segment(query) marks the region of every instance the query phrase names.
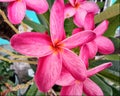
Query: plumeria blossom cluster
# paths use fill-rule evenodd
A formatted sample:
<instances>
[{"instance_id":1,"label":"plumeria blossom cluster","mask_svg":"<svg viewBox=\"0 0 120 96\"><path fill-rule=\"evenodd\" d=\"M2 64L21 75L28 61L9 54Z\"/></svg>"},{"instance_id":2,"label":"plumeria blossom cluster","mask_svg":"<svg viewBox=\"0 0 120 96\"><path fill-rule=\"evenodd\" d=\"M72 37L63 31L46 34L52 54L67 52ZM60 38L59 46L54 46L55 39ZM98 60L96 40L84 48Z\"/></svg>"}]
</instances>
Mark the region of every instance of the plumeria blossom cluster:
<instances>
[{"instance_id":1,"label":"plumeria blossom cluster","mask_svg":"<svg viewBox=\"0 0 120 96\"><path fill-rule=\"evenodd\" d=\"M90 77L99 72L113 65L112 64L111 62L110 62L102 64L94 68L90 69L89 68L89 59L93 59L96 55L98 51L99 53L104 54L110 54L114 52L114 48L113 44L109 39L102 35L104 34L104 33L107 29L109 24L107 20L104 21L96 27L95 28L94 17L99 11L99 7L93 2L92 2L85 0L68 0L68 3L64 3L64 0L55 0L50 11L50 35L46 34L47 33L31 32L26 32L18 34L15 34L10 40L12 48L16 50L18 52L25 55L30 56L37 57L38 59L38 63L36 73L34 77L35 82L37 86L40 91L45 92L49 91L55 84L62 86L60 94L61 96L65 95L66 96L82 96L83 91L86 95L91 96L102 96L104 95L100 87L92 81L89 77ZM43 13L47 11L48 9L48 5L46 0L34 0L36 1L30 0L0 0L1 1L10 2L8 6L8 16L9 18L12 23L16 24L22 21L23 17L25 16L25 12L26 8L34 11L38 13ZM64 20L69 18L73 18L73 22L78 27L74 29L71 36L67 37L66 34L64 27ZM77 47L81 48L80 49L80 52L79 57L72 49Z\"/></svg>"}]
</instances>

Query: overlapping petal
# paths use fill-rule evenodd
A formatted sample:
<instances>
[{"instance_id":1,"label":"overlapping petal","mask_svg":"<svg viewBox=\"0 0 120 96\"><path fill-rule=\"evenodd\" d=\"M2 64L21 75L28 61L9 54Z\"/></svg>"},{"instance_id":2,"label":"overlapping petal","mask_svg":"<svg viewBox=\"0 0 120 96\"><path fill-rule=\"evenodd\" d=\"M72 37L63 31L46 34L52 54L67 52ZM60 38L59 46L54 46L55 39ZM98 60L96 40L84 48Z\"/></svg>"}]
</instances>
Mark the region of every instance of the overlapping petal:
<instances>
[{"instance_id":1,"label":"overlapping petal","mask_svg":"<svg viewBox=\"0 0 120 96\"><path fill-rule=\"evenodd\" d=\"M62 44L64 44L64 47L70 48L68 49L74 48L85 43L89 42L95 38L96 37L95 33L92 32L92 31L86 30L88 31L84 31L74 34L71 36L67 38L60 42Z\"/></svg>"},{"instance_id":2,"label":"overlapping petal","mask_svg":"<svg viewBox=\"0 0 120 96\"><path fill-rule=\"evenodd\" d=\"M55 0L55 1L52 7L50 17L50 28L51 38L53 42L54 43L58 42L64 39L65 38L64 23L64 5L62 1L60 0Z\"/></svg>"},{"instance_id":3,"label":"overlapping petal","mask_svg":"<svg viewBox=\"0 0 120 96\"><path fill-rule=\"evenodd\" d=\"M59 54L52 54L50 55L45 57L39 58L39 60L36 73L34 78L35 80L35 82L39 90L43 91L41 92L46 92L52 88L52 87L55 83L59 77L61 72L62 66L62 62L60 58Z\"/></svg>"},{"instance_id":4,"label":"overlapping petal","mask_svg":"<svg viewBox=\"0 0 120 96\"><path fill-rule=\"evenodd\" d=\"M31 9L40 14L45 13L48 9L48 5L47 0L34 0L36 1L32 0L25 0L26 4L29 9Z\"/></svg>"},{"instance_id":5,"label":"overlapping petal","mask_svg":"<svg viewBox=\"0 0 120 96\"><path fill-rule=\"evenodd\" d=\"M0 2L10 2L15 1L17 0L0 0Z\"/></svg>"},{"instance_id":6,"label":"overlapping petal","mask_svg":"<svg viewBox=\"0 0 120 96\"><path fill-rule=\"evenodd\" d=\"M48 35L39 33L31 32L24 32L26 33L17 34L12 37L10 41L11 43L11 45L13 48L14 49L20 53L25 55L38 57L45 56L52 53L52 51L50 49L50 43L51 45L50 41L51 41Z\"/></svg>"},{"instance_id":7,"label":"overlapping petal","mask_svg":"<svg viewBox=\"0 0 120 96\"><path fill-rule=\"evenodd\" d=\"M79 8L81 9L78 9L74 17L73 16L74 19L73 20L75 24L79 27L83 27L84 21L87 14L87 11L83 9Z\"/></svg>"},{"instance_id":8,"label":"overlapping petal","mask_svg":"<svg viewBox=\"0 0 120 96\"><path fill-rule=\"evenodd\" d=\"M94 21L94 14L92 13L87 13L86 17L85 18L84 25L83 25L85 30L93 30L94 28L94 24L95 26Z\"/></svg>"},{"instance_id":9,"label":"overlapping petal","mask_svg":"<svg viewBox=\"0 0 120 96\"><path fill-rule=\"evenodd\" d=\"M82 89L83 91L83 84L81 83L79 84L75 83L75 84L68 86L62 87L60 94L62 96L82 96L82 91L83 93Z\"/></svg>"},{"instance_id":10,"label":"overlapping petal","mask_svg":"<svg viewBox=\"0 0 120 96\"><path fill-rule=\"evenodd\" d=\"M69 0L70 3L73 7L74 5L76 0Z\"/></svg>"},{"instance_id":11,"label":"overlapping petal","mask_svg":"<svg viewBox=\"0 0 120 96\"><path fill-rule=\"evenodd\" d=\"M78 80L84 80L86 77L86 71L85 70L86 68L82 60L80 59L79 58L76 54L69 50L65 49L64 49L61 55L62 57L63 62L63 66L65 67L67 71L71 73L74 78Z\"/></svg>"},{"instance_id":12,"label":"overlapping petal","mask_svg":"<svg viewBox=\"0 0 120 96\"><path fill-rule=\"evenodd\" d=\"M64 16L65 20L67 18L69 18L75 15L76 11L75 7L74 9L73 7L73 5L72 7L69 3L65 5Z\"/></svg>"},{"instance_id":13,"label":"overlapping petal","mask_svg":"<svg viewBox=\"0 0 120 96\"><path fill-rule=\"evenodd\" d=\"M110 54L114 52L114 46L111 40L106 37L102 36L100 36L96 38L95 41L98 47L98 51L102 54Z\"/></svg>"},{"instance_id":14,"label":"overlapping petal","mask_svg":"<svg viewBox=\"0 0 120 96\"><path fill-rule=\"evenodd\" d=\"M57 84L61 86L66 86L74 84L75 79L73 77L64 67L62 67L62 71L60 76L56 83Z\"/></svg>"},{"instance_id":15,"label":"overlapping petal","mask_svg":"<svg viewBox=\"0 0 120 96\"><path fill-rule=\"evenodd\" d=\"M16 24L20 23L23 19L24 18L26 9L26 5L24 1L16 1L18 2L13 2L9 3L8 8L8 17L10 21L14 24Z\"/></svg>"},{"instance_id":16,"label":"overlapping petal","mask_svg":"<svg viewBox=\"0 0 120 96\"><path fill-rule=\"evenodd\" d=\"M106 20L105 20L100 24L93 30L96 34L98 36L100 36L104 34L104 33L108 28L109 22Z\"/></svg>"},{"instance_id":17,"label":"overlapping petal","mask_svg":"<svg viewBox=\"0 0 120 96\"><path fill-rule=\"evenodd\" d=\"M72 34L77 34L75 33L81 32L85 29L82 28L75 28L74 30L73 28Z\"/></svg>"},{"instance_id":18,"label":"overlapping petal","mask_svg":"<svg viewBox=\"0 0 120 96\"><path fill-rule=\"evenodd\" d=\"M112 64L111 62L107 62L109 63L104 63L98 66L88 70L87 73L88 78L89 77L94 75L99 72L113 65Z\"/></svg>"},{"instance_id":19,"label":"overlapping petal","mask_svg":"<svg viewBox=\"0 0 120 96\"><path fill-rule=\"evenodd\" d=\"M87 2L83 2L80 6L80 7L88 12L91 12L95 14L99 12L99 8L97 4L95 2L89 1L85 1Z\"/></svg>"},{"instance_id":20,"label":"overlapping petal","mask_svg":"<svg viewBox=\"0 0 120 96\"><path fill-rule=\"evenodd\" d=\"M84 93L88 96L104 96L104 95L100 87L91 80L88 78L84 81L83 85L83 89Z\"/></svg>"},{"instance_id":21,"label":"overlapping petal","mask_svg":"<svg viewBox=\"0 0 120 96\"><path fill-rule=\"evenodd\" d=\"M86 66L87 69L88 67L89 61L88 63L89 59L89 53L87 45L86 44L81 47L79 57L82 59Z\"/></svg>"}]
</instances>

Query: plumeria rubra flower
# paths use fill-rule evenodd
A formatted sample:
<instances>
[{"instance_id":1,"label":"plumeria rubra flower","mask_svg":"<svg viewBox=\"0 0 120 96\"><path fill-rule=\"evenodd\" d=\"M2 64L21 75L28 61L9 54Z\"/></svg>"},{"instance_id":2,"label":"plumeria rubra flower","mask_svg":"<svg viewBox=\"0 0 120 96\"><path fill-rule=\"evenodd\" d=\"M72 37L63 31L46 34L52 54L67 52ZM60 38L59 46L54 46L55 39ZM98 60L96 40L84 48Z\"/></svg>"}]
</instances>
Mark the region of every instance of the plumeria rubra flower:
<instances>
[{"instance_id":1,"label":"plumeria rubra flower","mask_svg":"<svg viewBox=\"0 0 120 96\"><path fill-rule=\"evenodd\" d=\"M93 59L98 51L99 53L104 54L110 54L114 52L114 46L111 40L104 36L103 35L106 30L107 30L109 23L107 20L105 20L95 28L94 27L95 23L94 25L94 15L92 13L88 13L86 16L84 23L83 28L82 27L74 29L73 32L73 34L77 33L81 31L82 32L84 30L94 30L92 31L96 34L96 38L92 41L85 44L81 46L80 47L80 58L85 62L86 66L87 68L88 66L88 61L89 59Z\"/></svg>"},{"instance_id":2,"label":"plumeria rubra flower","mask_svg":"<svg viewBox=\"0 0 120 96\"><path fill-rule=\"evenodd\" d=\"M113 65L111 64L113 63L108 62L110 63L105 63L94 68L87 70L85 71L87 71L86 74L87 76L85 80L81 81L74 79L71 74L64 69L63 68L60 76L57 82L56 83L57 85L61 85L62 87L60 94L62 96L82 96L83 91L87 96L104 96L104 95L100 87L89 78L90 77L99 72Z\"/></svg>"},{"instance_id":3,"label":"plumeria rubra flower","mask_svg":"<svg viewBox=\"0 0 120 96\"><path fill-rule=\"evenodd\" d=\"M46 35L46 34L31 32L26 32L19 34L14 35L11 39L10 41L13 48L14 49L20 53L26 55L38 57L39 59L35 76L35 79L36 85L39 87L37 88L43 92L46 92L54 85L56 81L59 77L61 72L62 67L66 67L64 68L69 71L73 76L75 78L79 80L83 80L86 76L85 71L85 67L84 63L81 60L80 61L78 56L70 50L69 49L73 48L79 45L81 45L90 41L94 39L97 36L91 31L84 31L71 36L65 39L64 22L64 4L62 0L55 0L53 5L51 9L50 20L50 34L51 36Z\"/></svg>"},{"instance_id":4,"label":"plumeria rubra flower","mask_svg":"<svg viewBox=\"0 0 120 96\"><path fill-rule=\"evenodd\" d=\"M67 18L72 17L73 15L73 19L75 24L80 26L81 25L82 27L82 22L84 21L86 14L90 12L94 14L98 13L99 12L99 8L97 4L95 2L84 0L69 0L69 3L66 4L65 7L64 17Z\"/></svg>"},{"instance_id":5,"label":"plumeria rubra flower","mask_svg":"<svg viewBox=\"0 0 120 96\"><path fill-rule=\"evenodd\" d=\"M46 0L34 0L36 1L32 0L0 0L0 2L9 2L8 8L7 9L8 13L8 17L11 22L11 23L16 24L22 23L21 22L25 16L25 14L26 8L34 11L38 13L39 14L41 14L47 11L48 9L48 4Z\"/></svg>"}]
</instances>

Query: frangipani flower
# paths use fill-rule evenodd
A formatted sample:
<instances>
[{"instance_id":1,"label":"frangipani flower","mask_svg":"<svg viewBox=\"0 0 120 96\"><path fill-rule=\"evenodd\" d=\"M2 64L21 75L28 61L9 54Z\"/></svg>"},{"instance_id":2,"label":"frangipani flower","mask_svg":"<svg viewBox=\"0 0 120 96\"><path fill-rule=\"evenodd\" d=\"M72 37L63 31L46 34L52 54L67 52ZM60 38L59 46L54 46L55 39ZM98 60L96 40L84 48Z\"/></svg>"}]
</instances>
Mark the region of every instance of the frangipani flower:
<instances>
[{"instance_id":1,"label":"frangipani flower","mask_svg":"<svg viewBox=\"0 0 120 96\"><path fill-rule=\"evenodd\" d=\"M71 74L64 69L62 71L61 75L56 83L57 84L62 86L62 88L60 94L62 96L82 96L83 91L87 96L104 96L104 95L100 87L95 83L91 80L88 78L99 72L113 65L111 64L113 63L108 62L110 63L105 63L94 68L87 70L86 70L87 72L86 76L87 74L87 76L85 80L81 81L74 79Z\"/></svg>"},{"instance_id":2,"label":"frangipani flower","mask_svg":"<svg viewBox=\"0 0 120 96\"><path fill-rule=\"evenodd\" d=\"M104 36L103 35L106 30L107 30L109 22L106 20L105 20L95 28L94 27L94 15L92 13L88 13L86 16L84 23L83 28L79 27L81 28L77 28L73 30L73 34L77 33L81 31L82 32L84 30L94 30L92 31L96 34L96 38L92 41L85 44L81 46L79 47L81 47L80 52L80 57L85 63L87 68L88 66L88 59L90 59L94 58L97 52L98 52L102 54L110 54L114 52L114 46L111 40Z\"/></svg>"},{"instance_id":3,"label":"frangipani flower","mask_svg":"<svg viewBox=\"0 0 120 96\"><path fill-rule=\"evenodd\" d=\"M84 22L85 16L88 14L86 13L90 13L90 12L94 14L98 13L99 12L99 8L97 4L94 2L83 0L69 0L70 3L68 3L65 5L65 9L64 16L66 18L72 17L73 16L74 23L77 25L82 26L82 22Z\"/></svg>"},{"instance_id":4,"label":"frangipani flower","mask_svg":"<svg viewBox=\"0 0 120 96\"><path fill-rule=\"evenodd\" d=\"M0 0L0 2L9 2L8 9L7 8L8 12L8 17L11 22L11 23L15 24L19 24L23 19L25 16L25 14L26 8L34 11L38 13L39 14L45 13L48 9L48 4L46 0L34 0L36 1L32 0Z\"/></svg>"},{"instance_id":5,"label":"frangipani flower","mask_svg":"<svg viewBox=\"0 0 120 96\"><path fill-rule=\"evenodd\" d=\"M71 37L65 39L64 22L64 4L62 0L55 0L51 10L50 19L50 33L51 37L45 34L32 32L26 32L19 34L14 35L11 39L11 41L10 39L11 45L14 49L22 54L28 55L30 56L34 56L39 58L37 69L35 76L35 80L36 84L38 87L38 89L44 92L46 92L54 85L56 81L59 77L61 72L62 67L64 67L71 73L73 77L79 80L84 80L84 79L86 76L85 71L85 67L84 63L80 60L78 56L70 50L69 49L73 48L79 45L81 45L90 41L94 39L97 36L91 31L84 31L71 36Z\"/></svg>"}]
</instances>

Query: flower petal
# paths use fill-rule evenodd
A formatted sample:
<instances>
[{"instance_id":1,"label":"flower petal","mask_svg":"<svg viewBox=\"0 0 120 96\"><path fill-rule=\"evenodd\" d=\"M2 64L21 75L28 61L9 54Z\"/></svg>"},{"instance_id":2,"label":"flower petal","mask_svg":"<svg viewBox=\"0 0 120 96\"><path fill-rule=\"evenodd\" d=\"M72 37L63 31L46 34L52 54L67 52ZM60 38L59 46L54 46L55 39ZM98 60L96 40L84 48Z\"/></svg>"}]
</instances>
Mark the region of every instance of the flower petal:
<instances>
[{"instance_id":1,"label":"flower petal","mask_svg":"<svg viewBox=\"0 0 120 96\"><path fill-rule=\"evenodd\" d=\"M60 1L62 0L55 0L55 1L52 7L50 17L50 28L51 38L53 42L54 43L58 42L64 39L65 38L64 23L64 6L63 2Z\"/></svg>"},{"instance_id":2,"label":"flower petal","mask_svg":"<svg viewBox=\"0 0 120 96\"><path fill-rule=\"evenodd\" d=\"M89 96L104 96L104 95L101 89L98 85L88 78L84 81L83 88L83 90L86 95Z\"/></svg>"},{"instance_id":3,"label":"flower petal","mask_svg":"<svg viewBox=\"0 0 120 96\"><path fill-rule=\"evenodd\" d=\"M76 54L69 50L65 49L64 48L64 52L62 52L61 57L62 55L63 64L66 70L71 73L74 78L78 80L84 80L86 77L86 70L85 66L83 62Z\"/></svg>"},{"instance_id":4,"label":"flower petal","mask_svg":"<svg viewBox=\"0 0 120 96\"><path fill-rule=\"evenodd\" d=\"M68 3L68 4L65 5L64 16L64 18L69 18L73 16L73 14L74 16L76 12L75 8Z\"/></svg>"},{"instance_id":5,"label":"flower petal","mask_svg":"<svg viewBox=\"0 0 120 96\"><path fill-rule=\"evenodd\" d=\"M77 0L69 0L70 3L73 7L75 5L75 1Z\"/></svg>"},{"instance_id":6,"label":"flower petal","mask_svg":"<svg viewBox=\"0 0 120 96\"><path fill-rule=\"evenodd\" d=\"M79 8L81 9L77 9L77 11L73 19L74 23L79 27L84 27L84 23L86 15L87 15L87 11L84 11L86 10Z\"/></svg>"},{"instance_id":7,"label":"flower petal","mask_svg":"<svg viewBox=\"0 0 120 96\"><path fill-rule=\"evenodd\" d=\"M74 48L81 45L91 41L96 37L95 33L91 32L93 31L86 30L88 31L84 31L74 34L71 36L67 38L60 42L60 43L65 45L63 46L71 49L72 48Z\"/></svg>"},{"instance_id":8,"label":"flower petal","mask_svg":"<svg viewBox=\"0 0 120 96\"><path fill-rule=\"evenodd\" d=\"M39 90L43 92L46 92L51 89L59 77L61 72L62 67L62 63L61 59L58 54L52 54L50 55L45 57L39 58L39 60L36 73L34 78L35 80L35 82Z\"/></svg>"},{"instance_id":9,"label":"flower petal","mask_svg":"<svg viewBox=\"0 0 120 96\"><path fill-rule=\"evenodd\" d=\"M48 4L46 0L34 0L36 1L32 0L25 0L26 4L29 9L33 10L38 13L41 14L45 13L48 9Z\"/></svg>"},{"instance_id":10,"label":"flower petal","mask_svg":"<svg viewBox=\"0 0 120 96\"><path fill-rule=\"evenodd\" d=\"M60 94L60 96L82 96L83 88L83 84L81 83L79 84L75 83L75 84L68 86L62 87Z\"/></svg>"},{"instance_id":11,"label":"flower petal","mask_svg":"<svg viewBox=\"0 0 120 96\"><path fill-rule=\"evenodd\" d=\"M107 62L109 63L104 63L94 68L88 70L87 75L88 77L92 76L105 69L113 65L112 64L111 62Z\"/></svg>"},{"instance_id":12,"label":"flower petal","mask_svg":"<svg viewBox=\"0 0 120 96\"><path fill-rule=\"evenodd\" d=\"M92 13L88 13L85 18L84 25L84 29L86 30L90 30L94 29L94 14Z\"/></svg>"},{"instance_id":13,"label":"flower petal","mask_svg":"<svg viewBox=\"0 0 120 96\"><path fill-rule=\"evenodd\" d=\"M88 67L89 61L88 63L89 59L89 53L87 45L86 44L82 46L81 47L79 56L81 59L81 61L82 59L85 64L87 69Z\"/></svg>"},{"instance_id":14,"label":"flower petal","mask_svg":"<svg viewBox=\"0 0 120 96\"><path fill-rule=\"evenodd\" d=\"M0 0L0 2L10 2L15 1L17 0Z\"/></svg>"},{"instance_id":15,"label":"flower petal","mask_svg":"<svg viewBox=\"0 0 120 96\"><path fill-rule=\"evenodd\" d=\"M11 39L11 41L10 39L11 45L13 48L14 49L22 54L30 56L40 57L45 56L52 53L52 50L50 48L50 37L48 35L34 32L25 32L23 33L14 35Z\"/></svg>"},{"instance_id":16,"label":"flower petal","mask_svg":"<svg viewBox=\"0 0 120 96\"><path fill-rule=\"evenodd\" d=\"M25 16L26 6L25 2L23 1L17 1L15 2L10 2L8 6L8 17L11 23L16 24L22 23L21 22Z\"/></svg>"},{"instance_id":17,"label":"flower petal","mask_svg":"<svg viewBox=\"0 0 120 96\"><path fill-rule=\"evenodd\" d=\"M102 54L110 54L114 52L114 46L111 40L103 36L100 36L96 38L95 41L98 47L98 51Z\"/></svg>"},{"instance_id":18,"label":"flower petal","mask_svg":"<svg viewBox=\"0 0 120 96\"><path fill-rule=\"evenodd\" d=\"M104 34L104 33L108 28L109 22L106 20L105 20L100 24L93 30L96 34L98 36L100 36Z\"/></svg>"},{"instance_id":19,"label":"flower petal","mask_svg":"<svg viewBox=\"0 0 120 96\"><path fill-rule=\"evenodd\" d=\"M73 28L72 35L77 33L80 32L81 32L85 29L81 28L75 28L74 30Z\"/></svg>"},{"instance_id":20,"label":"flower petal","mask_svg":"<svg viewBox=\"0 0 120 96\"><path fill-rule=\"evenodd\" d=\"M71 74L63 67L62 70L61 74L59 78L56 83L57 85L64 86L72 85L73 84L75 80Z\"/></svg>"},{"instance_id":21,"label":"flower petal","mask_svg":"<svg viewBox=\"0 0 120 96\"><path fill-rule=\"evenodd\" d=\"M99 8L97 4L95 2L87 1L85 2L83 2L80 6L80 7L88 12L91 12L95 14L99 12Z\"/></svg>"}]
</instances>

